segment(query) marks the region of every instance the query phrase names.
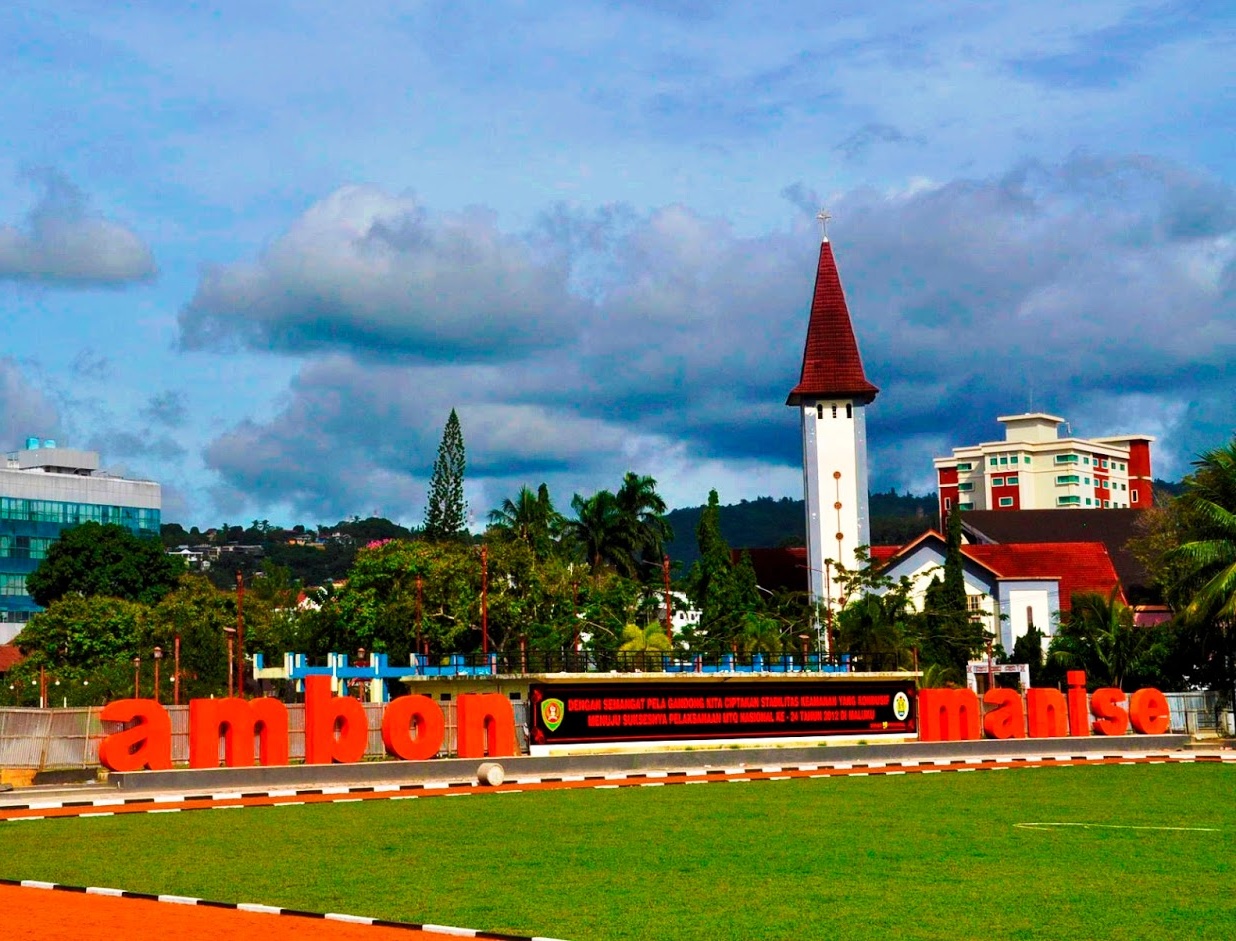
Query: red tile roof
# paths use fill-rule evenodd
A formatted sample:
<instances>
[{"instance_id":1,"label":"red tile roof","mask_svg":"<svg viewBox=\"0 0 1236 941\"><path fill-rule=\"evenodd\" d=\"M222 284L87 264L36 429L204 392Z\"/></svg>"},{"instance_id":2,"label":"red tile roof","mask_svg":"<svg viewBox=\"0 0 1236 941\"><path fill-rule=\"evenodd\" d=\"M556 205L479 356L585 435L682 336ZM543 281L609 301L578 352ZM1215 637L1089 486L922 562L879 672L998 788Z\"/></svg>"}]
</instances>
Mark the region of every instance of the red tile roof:
<instances>
[{"instance_id":1,"label":"red tile roof","mask_svg":"<svg viewBox=\"0 0 1236 941\"><path fill-rule=\"evenodd\" d=\"M1122 600L1126 600L1120 581L1106 546L1100 542L1035 543L963 544L962 553L1000 578L1013 579L1059 579L1060 610L1070 611L1072 595L1079 592L1094 592L1106 596L1116 588ZM925 540L944 541L944 537L934 531L929 532L903 547L875 546L869 551L873 561L884 563L911 552Z\"/></svg>"},{"instance_id":2,"label":"red tile roof","mask_svg":"<svg viewBox=\"0 0 1236 941\"><path fill-rule=\"evenodd\" d=\"M799 384L789 394L786 405L799 405L804 397L827 396L851 396L866 402L873 400L879 391L866 377L830 242L821 243L820 255Z\"/></svg>"},{"instance_id":3,"label":"red tile roof","mask_svg":"<svg viewBox=\"0 0 1236 941\"><path fill-rule=\"evenodd\" d=\"M1120 583L1107 548L1100 542L1062 542L1058 543L1037 543L966 545L962 547L963 554L984 565L1001 578L1059 578L1060 610L1070 611L1073 593L1092 592L1106 596L1115 588L1124 599Z\"/></svg>"},{"instance_id":4,"label":"red tile roof","mask_svg":"<svg viewBox=\"0 0 1236 941\"><path fill-rule=\"evenodd\" d=\"M6 673L9 670L20 663L24 658L19 649L15 645L6 644L0 646L0 674Z\"/></svg>"}]
</instances>

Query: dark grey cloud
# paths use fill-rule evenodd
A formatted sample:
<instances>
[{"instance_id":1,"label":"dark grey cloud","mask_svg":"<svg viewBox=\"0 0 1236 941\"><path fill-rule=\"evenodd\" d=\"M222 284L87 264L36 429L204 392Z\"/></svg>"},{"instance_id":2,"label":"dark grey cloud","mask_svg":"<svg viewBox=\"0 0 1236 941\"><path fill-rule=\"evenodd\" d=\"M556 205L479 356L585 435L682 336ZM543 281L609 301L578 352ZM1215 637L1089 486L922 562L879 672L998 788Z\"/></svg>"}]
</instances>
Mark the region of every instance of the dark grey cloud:
<instances>
[{"instance_id":1,"label":"dark grey cloud","mask_svg":"<svg viewBox=\"0 0 1236 941\"><path fill-rule=\"evenodd\" d=\"M298 353L337 349L376 350L432 361L442 359L506 360L570 338L589 306L569 292L564 260L540 253L529 239L499 233L492 214L482 209L451 216L431 216L410 196L397 196L373 186L347 186L314 205L253 262L213 267L203 275L192 301L179 313L180 343L185 350L243 348Z\"/></svg>"},{"instance_id":2,"label":"dark grey cloud","mask_svg":"<svg viewBox=\"0 0 1236 941\"><path fill-rule=\"evenodd\" d=\"M861 159L877 144L900 144L918 140L908 136L896 126L879 122L871 122L864 125L835 145L834 149L842 154L849 160Z\"/></svg>"},{"instance_id":3,"label":"dark grey cloud","mask_svg":"<svg viewBox=\"0 0 1236 941\"><path fill-rule=\"evenodd\" d=\"M22 447L27 436L58 437L62 429L60 413L53 400L40 386L33 382L19 363L10 357L0 357L0 451L16 450Z\"/></svg>"},{"instance_id":4,"label":"dark grey cloud","mask_svg":"<svg viewBox=\"0 0 1236 941\"><path fill-rule=\"evenodd\" d=\"M99 353L93 350L82 350L74 358L70 366L73 375L77 378L92 381L104 381L110 379L114 373L114 364L110 357Z\"/></svg>"},{"instance_id":5,"label":"dark grey cloud","mask_svg":"<svg viewBox=\"0 0 1236 941\"><path fill-rule=\"evenodd\" d=\"M141 412L142 417L153 424L171 428L178 428L183 426L188 416L188 409L184 393L177 390L165 390L165 391L151 395Z\"/></svg>"},{"instance_id":6,"label":"dark grey cloud","mask_svg":"<svg viewBox=\"0 0 1236 941\"><path fill-rule=\"evenodd\" d=\"M108 429L95 435L90 439L89 447L105 455L109 461L125 459L137 459L146 462L150 460L168 462L181 460L187 453L186 448L168 435L150 430L135 431Z\"/></svg>"},{"instance_id":7,"label":"dark grey cloud","mask_svg":"<svg viewBox=\"0 0 1236 941\"><path fill-rule=\"evenodd\" d=\"M519 351L500 362L461 359L448 349L409 356L360 334L338 342L339 353L304 365L281 411L268 421L244 423L212 442L205 455L226 493L284 500L322 516L358 511L372 500L405 505L421 500L442 422L452 406L461 410L475 485L493 493L548 478L564 494L606 484L642 461L676 474L793 473L800 460L797 418L783 399L797 378L817 255L816 194L802 184L786 187L785 196L802 210L787 229L753 236L736 233L726 221L674 205L643 215L616 208L586 214L555 206L530 241L563 261L567 281L595 313L545 348ZM1082 434L1138 432L1159 436L1159 469L1179 474L1196 451L1227 439L1236 405L1235 247L1226 214L1232 188L1179 167L1143 158L1077 157L1056 165L1024 164L1001 176L919 185L903 192L851 191L831 196L834 247L869 376L883 390L870 412L875 486L930 486L932 455L998 434L995 416L1029 408L1064 414ZM501 327L477 342L504 343Z\"/></svg>"},{"instance_id":8,"label":"dark grey cloud","mask_svg":"<svg viewBox=\"0 0 1236 941\"><path fill-rule=\"evenodd\" d=\"M63 285L94 286L116 286L152 278L156 273L155 261L149 248L139 235L121 224L90 213L83 193L59 172L48 169L28 171L25 176L43 191L21 227L0 225L0 280L32 281Z\"/></svg>"},{"instance_id":9,"label":"dark grey cloud","mask_svg":"<svg viewBox=\"0 0 1236 941\"><path fill-rule=\"evenodd\" d=\"M1113 87L1137 75L1149 56L1165 46L1209 33L1214 34L1230 28L1236 17L1229 5L1209 3L1204 0L1178 0L1136 7L1115 25L1077 35L1068 51L1048 52L1014 58L1007 63L1014 74L1052 88L1098 88Z\"/></svg>"}]
</instances>

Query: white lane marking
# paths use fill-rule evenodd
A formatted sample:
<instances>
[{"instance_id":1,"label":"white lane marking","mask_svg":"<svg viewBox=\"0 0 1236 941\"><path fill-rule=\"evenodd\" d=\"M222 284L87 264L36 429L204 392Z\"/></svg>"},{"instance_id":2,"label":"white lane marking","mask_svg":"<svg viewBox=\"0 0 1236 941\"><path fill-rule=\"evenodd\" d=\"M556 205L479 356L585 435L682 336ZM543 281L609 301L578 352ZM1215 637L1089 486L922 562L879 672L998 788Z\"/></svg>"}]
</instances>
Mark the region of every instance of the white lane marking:
<instances>
[{"instance_id":1,"label":"white lane marking","mask_svg":"<svg viewBox=\"0 0 1236 941\"><path fill-rule=\"evenodd\" d=\"M1014 824L1014 828L1046 830L1058 828L1094 828L1142 831L1204 832L1219 832L1218 828L1122 825L1070 822L1028 822Z\"/></svg>"}]
</instances>

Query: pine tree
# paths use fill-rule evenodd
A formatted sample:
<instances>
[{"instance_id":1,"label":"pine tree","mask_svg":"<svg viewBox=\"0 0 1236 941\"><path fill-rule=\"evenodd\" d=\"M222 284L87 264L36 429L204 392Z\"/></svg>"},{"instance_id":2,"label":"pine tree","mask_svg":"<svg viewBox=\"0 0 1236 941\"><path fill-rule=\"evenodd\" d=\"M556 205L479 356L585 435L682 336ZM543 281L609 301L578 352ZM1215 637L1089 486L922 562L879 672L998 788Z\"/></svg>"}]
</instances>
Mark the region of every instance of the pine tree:
<instances>
[{"instance_id":1,"label":"pine tree","mask_svg":"<svg viewBox=\"0 0 1236 941\"><path fill-rule=\"evenodd\" d=\"M467 504L464 499L464 477L466 466L465 445L456 411L452 409L446 423L433 467L424 519L424 535L427 540L441 541L461 538L466 535Z\"/></svg>"}]
</instances>

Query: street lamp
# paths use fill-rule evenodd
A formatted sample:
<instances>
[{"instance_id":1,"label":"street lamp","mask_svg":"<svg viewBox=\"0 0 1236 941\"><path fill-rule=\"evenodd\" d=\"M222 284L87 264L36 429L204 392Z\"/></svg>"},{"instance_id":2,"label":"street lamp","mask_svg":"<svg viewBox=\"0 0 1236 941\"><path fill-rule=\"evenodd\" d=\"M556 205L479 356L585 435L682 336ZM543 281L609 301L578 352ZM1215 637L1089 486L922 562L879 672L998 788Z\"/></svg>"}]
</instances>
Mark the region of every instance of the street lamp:
<instances>
[{"instance_id":1,"label":"street lamp","mask_svg":"<svg viewBox=\"0 0 1236 941\"><path fill-rule=\"evenodd\" d=\"M156 646L153 648L154 664L154 699L158 704L160 696L159 686L160 676L160 666L163 655L162 647Z\"/></svg>"},{"instance_id":2,"label":"street lamp","mask_svg":"<svg viewBox=\"0 0 1236 941\"><path fill-rule=\"evenodd\" d=\"M665 609L664 622L666 637L670 644L671 652L673 645L672 622L672 609L670 571L670 560L668 554L664 554L660 564L663 575ZM642 564L652 567L659 564L649 560L640 560Z\"/></svg>"},{"instance_id":3,"label":"street lamp","mask_svg":"<svg viewBox=\"0 0 1236 941\"><path fill-rule=\"evenodd\" d=\"M836 653L836 640L834 635L832 602L831 593L831 560L825 560L823 570L803 564L796 564L797 568L824 575L826 627L822 638L822 630L819 624L818 615L815 616L818 651L822 658L824 651L824 641L827 640L827 652L831 656ZM844 607L844 595L839 600ZM811 599L818 604L818 599Z\"/></svg>"},{"instance_id":4,"label":"street lamp","mask_svg":"<svg viewBox=\"0 0 1236 941\"><path fill-rule=\"evenodd\" d=\"M134 698L140 698L140 670L141 658L139 654L131 659L135 669L134 690Z\"/></svg>"},{"instance_id":5,"label":"street lamp","mask_svg":"<svg viewBox=\"0 0 1236 941\"><path fill-rule=\"evenodd\" d=\"M228 694L229 698L234 697L234 682L235 678L234 667L234 645L237 632L237 629L232 627L225 627L224 632L226 636L228 655Z\"/></svg>"},{"instance_id":6,"label":"street lamp","mask_svg":"<svg viewBox=\"0 0 1236 941\"><path fill-rule=\"evenodd\" d=\"M242 571L237 571L236 577L237 585L237 650L238 654L237 673L237 693L243 697L245 685L244 681L245 671L244 624L243 614L244 584Z\"/></svg>"}]
</instances>

